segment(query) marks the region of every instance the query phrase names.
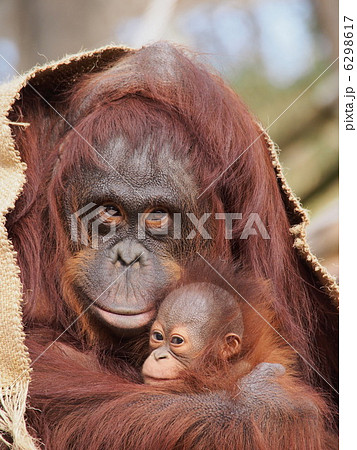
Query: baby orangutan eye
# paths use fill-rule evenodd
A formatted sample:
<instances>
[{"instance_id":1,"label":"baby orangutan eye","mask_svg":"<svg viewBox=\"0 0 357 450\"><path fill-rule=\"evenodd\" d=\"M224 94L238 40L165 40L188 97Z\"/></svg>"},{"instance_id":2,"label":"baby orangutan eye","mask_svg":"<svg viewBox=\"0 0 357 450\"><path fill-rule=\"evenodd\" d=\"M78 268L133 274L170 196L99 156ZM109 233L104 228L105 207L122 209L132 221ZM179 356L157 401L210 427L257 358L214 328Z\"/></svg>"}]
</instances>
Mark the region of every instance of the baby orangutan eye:
<instances>
[{"instance_id":1,"label":"baby orangutan eye","mask_svg":"<svg viewBox=\"0 0 357 450\"><path fill-rule=\"evenodd\" d=\"M180 336L172 336L172 337L170 342L174 345L182 345L184 343L184 339Z\"/></svg>"},{"instance_id":2,"label":"baby orangutan eye","mask_svg":"<svg viewBox=\"0 0 357 450\"><path fill-rule=\"evenodd\" d=\"M158 331L154 331L152 334L152 336L153 340L158 341L163 341L164 339L162 334Z\"/></svg>"}]
</instances>

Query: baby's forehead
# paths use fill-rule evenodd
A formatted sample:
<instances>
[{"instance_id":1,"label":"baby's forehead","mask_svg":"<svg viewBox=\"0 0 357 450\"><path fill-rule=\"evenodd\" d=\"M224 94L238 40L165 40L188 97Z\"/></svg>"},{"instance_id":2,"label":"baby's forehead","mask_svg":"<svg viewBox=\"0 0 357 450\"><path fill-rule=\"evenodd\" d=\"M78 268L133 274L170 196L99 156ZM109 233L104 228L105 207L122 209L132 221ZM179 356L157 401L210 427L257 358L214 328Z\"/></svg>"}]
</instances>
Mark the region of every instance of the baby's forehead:
<instances>
[{"instance_id":1,"label":"baby's forehead","mask_svg":"<svg viewBox=\"0 0 357 450\"><path fill-rule=\"evenodd\" d=\"M171 292L164 300L159 308L158 319L163 319L167 325L179 324L200 323L204 323L210 320L217 319L219 320L221 316L230 305L227 305L227 299L228 293L220 287L210 283L200 282L202 283L192 283L181 287Z\"/></svg>"}]
</instances>

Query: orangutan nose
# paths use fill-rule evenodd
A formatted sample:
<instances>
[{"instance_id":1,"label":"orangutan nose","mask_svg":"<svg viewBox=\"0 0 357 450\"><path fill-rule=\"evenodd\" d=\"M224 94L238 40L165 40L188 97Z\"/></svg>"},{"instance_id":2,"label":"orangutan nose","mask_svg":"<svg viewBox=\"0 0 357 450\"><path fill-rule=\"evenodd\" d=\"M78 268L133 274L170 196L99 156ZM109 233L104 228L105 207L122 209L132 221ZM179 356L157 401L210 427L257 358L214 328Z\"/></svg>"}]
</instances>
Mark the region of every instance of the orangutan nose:
<instances>
[{"instance_id":1,"label":"orangutan nose","mask_svg":"<svg viewBox=\"0 0 357 450\"><path fill-rule=\"evenodd\" d=\"M115 245L111 251L111 260L113 264L119 263L124 266L128 266L136 264L140 265L144 263L147 259L147 250L138 242L133 241L128 239L122 241Z\"/></svg>"},{"instance_id":2,"label":"orangutan nose","mask_svg":"<svg viewBox=\"0 0 357 450\"><path fill-rule=\"evenodd\" d=\"M153 355L156 361L158 361L164 359L168 359L169 356L167 350L163 347L159 347L153 351Z\"/></svg>"}]
</instances>

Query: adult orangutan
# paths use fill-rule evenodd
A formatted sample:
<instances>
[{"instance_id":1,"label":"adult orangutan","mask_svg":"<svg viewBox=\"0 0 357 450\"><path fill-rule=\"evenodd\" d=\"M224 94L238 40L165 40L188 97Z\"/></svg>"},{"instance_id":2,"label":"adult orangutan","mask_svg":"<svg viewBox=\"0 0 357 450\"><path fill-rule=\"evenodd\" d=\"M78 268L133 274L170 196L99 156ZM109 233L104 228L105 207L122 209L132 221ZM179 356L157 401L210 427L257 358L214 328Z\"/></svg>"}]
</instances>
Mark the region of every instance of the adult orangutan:
<instances>
[{"instance_id":1,"label":"adult orangutan","mask_svg":"<svg viewBox=\"0 0 357 450\"><path fill-rule=\"evenodd\" d=\"M321 435L310 430L318 417L314 402L279 383L282 370L271 364L260 365L247 375L240 395L233 399L223 393L170 393L140 383L140 368L146 356L144 349L146 336L157 307L185 264L199 254L213 259L234 257L234 264L272 282L278 331L300 354L299 373L304 380L331 393L336 382L337 320L333 285L306 247L303 234L304 214L284 182L271 144L237 96L217 77L171 44L155 44L136 51L111 48L87 54L37 72L23 88L9 115L10 122L30 122L30 127L12 126L16 144L27 167L27 183L7 221L8 234L16 250L24 291L24 325L33 365L27 420L31 431L51 449L252 448L324 448ZM260 219L270 237L266 240L254 229L247 235L245 227L253 212ZM221 213L234 213L231 226L226 229ZM179 234L173 225L181 218ZM87 227L91 216L96 226Z\"/></svg>"}]
</instances>

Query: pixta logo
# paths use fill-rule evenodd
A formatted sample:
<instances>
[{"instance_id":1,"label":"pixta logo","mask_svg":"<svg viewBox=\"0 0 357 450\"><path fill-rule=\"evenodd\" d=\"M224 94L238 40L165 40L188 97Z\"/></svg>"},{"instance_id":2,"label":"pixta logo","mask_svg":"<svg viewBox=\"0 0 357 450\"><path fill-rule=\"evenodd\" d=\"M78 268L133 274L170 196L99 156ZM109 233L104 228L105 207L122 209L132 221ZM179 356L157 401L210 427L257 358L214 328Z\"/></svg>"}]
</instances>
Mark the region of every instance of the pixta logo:
<instances>
[{"instance_id":1,"label":"pixta logo","mask_svg":"<svg viewBox=\"0 0 357 450\"><path fill-rule=\"evenodd\" d=\"M243 230L239 238L245 240L252 236L259 236L263 239L268 240L270 236L265 226L258 213L253 212L249 214L244 219L242 213L205 213L198 217L193 213L188 212L184 213L173 213L171 219L170 226L166 220L161 223L155 213L139 213L137 219L137 239L142 240L146 239L147 228L145 224L153 221L156 223L155 228L150 228L150 234L163 236L168 235L174 239L186 239L191 240L198 236L209 241L213 237L205 227L209 219L224 221L225 225L225 239L229 240L233 239L233 227L234 221L245 219L245 223ZM105 242L112 238L116 235L118 224L115 220L111 220L116 212L95 203L91 202L73 213L71 216L71 240L82 245L98 248L99 240L99 236L101 241ZM188 234L183 235L182 220L184 214L193 226ZM105 225L99 234L99 226Z\"/></svg>"}]
</instances>

